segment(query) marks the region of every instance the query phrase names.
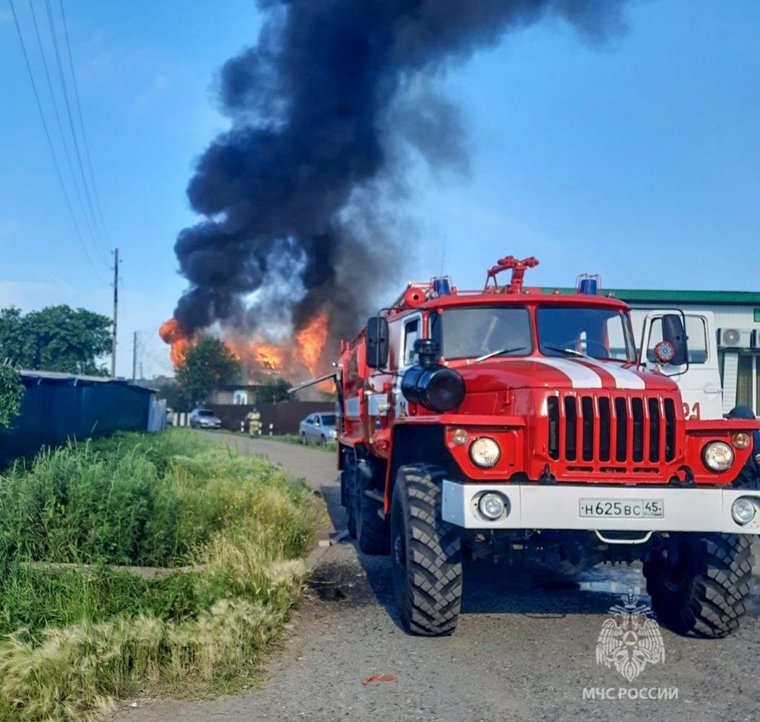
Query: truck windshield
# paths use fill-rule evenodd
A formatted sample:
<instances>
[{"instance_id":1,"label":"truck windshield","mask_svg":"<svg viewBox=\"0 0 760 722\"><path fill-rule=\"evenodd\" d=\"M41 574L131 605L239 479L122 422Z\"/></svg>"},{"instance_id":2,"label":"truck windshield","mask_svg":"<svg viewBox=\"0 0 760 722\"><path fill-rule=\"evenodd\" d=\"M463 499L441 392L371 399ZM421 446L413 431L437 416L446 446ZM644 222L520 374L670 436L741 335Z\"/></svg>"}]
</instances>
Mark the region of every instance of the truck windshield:
<instances>
[{"instance_id":1,"label":"truck windshield","mask_svg":"<svg viewBox=\"0 0 760 722\"><path fill-rule=\"evenodd\" d=\"M636 353L629 321L626 314L615 309L553 306L537 308L536 314L540 352L546 356L563 356L584 355L599 359L611 359L629 362L636 362Z\"/></svg>"},{"instance_id":2,"label":"truck windshield","mask_svg":"<svg viewBox=\"0 0 760 722\"><path fill-rule=\"evenodd\" d=\"M431 317L431 337L440 345L442 356L446 359L472 358L492 354L496 356L528 356L532 351L533 345L529 313L527 309L519 307L487 307L474 306L448 309Z\"/></svg>"}]
</instances>

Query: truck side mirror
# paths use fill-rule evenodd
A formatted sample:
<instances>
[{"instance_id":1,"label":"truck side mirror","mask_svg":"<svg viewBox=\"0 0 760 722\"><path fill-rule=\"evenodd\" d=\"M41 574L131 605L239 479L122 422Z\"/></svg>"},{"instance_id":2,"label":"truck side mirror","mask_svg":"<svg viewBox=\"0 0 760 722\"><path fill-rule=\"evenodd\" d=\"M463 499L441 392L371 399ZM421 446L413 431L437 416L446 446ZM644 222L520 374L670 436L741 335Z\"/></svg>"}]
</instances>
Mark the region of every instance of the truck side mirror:
<instances>
[{"instance_id":1,"label":"truck side mirror","mask_svg":"<svg viewBox=\"0 0 760 722\"><path fill-rule=\"evenodd\" d=\"M688 359L687 338L682 318L680 314L667 314L662 317L662 336L663 340L671 344L674 350L673 356L670 362L673 365L682 365L688 363Z\"/></svg>"},{"instance_id":2,"label":"truck side mirror","mask_svg":"<svg viewBox=\"0 0 760 722\"><path fill-rule=\"evenodd\" d=\"M383 316L376 316L370 318L367 323L366 338L366 362L368 367L373 368L383 368L387 366L389 355L389 331L387 319Z\"/></svg>"}]
</instances>

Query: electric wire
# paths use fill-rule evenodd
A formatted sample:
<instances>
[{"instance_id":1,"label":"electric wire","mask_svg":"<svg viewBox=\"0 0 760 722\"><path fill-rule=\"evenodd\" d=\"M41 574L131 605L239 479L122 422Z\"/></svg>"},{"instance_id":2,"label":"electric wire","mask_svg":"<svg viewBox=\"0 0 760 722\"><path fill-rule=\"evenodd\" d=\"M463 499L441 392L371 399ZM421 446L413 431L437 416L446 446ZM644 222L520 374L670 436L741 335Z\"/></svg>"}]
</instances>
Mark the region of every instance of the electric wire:
<instances>
[{"instance_id":1,"label":"electric wire","mask_svg":"<svg viewBox=\"0 0 760 722\"><path fill-rule=\"evenodd\" d=\"M29 6L45 76L52 103L54 114L64 151L65 157L74 189L90 235L97 252L102 251L95 241L96 235L84 204L84 200L78 182L60 114L45 52L34 6L33 0L29 0Z\"/></svg>"},{"instance_id":2,"label":"electric wire","mask_svg":"<svg viewBox=\"0 0 760 722\"><path fill-rule=\"evenodd\" d=\"M102 210L99 193L92 162L88 139L84 124L77 78L70 44L68 28L64 7L64 0L59 0L60 12L63 26L65 43L67 52L76 108L84 149L85 158L92 185L96 208L104 237L109 247L111 246L108 230Z\"/></svg>"},{"instance_id":3,"label":"electric wire","mask_svg":"<svg viewBox=\"0 0 760 722\"><path fill-rule=\"evenodd\" d=\"M85 172L79 143L75 127L67 85L65 78L53 13L50 0L45 0L48 18L58 71L62 89L65 107L70 129L81 180L89 210L96 228L98 224L91 193Z\"/></svg>"},{"instance_id":4,"label":"electric wire","mask_svg":"<svg viewBox=\"0 0 760 722\"><path fill-rule=\"evenodd\" d=\"M42 125L44 133L53 162L54 167L75 232L87 260L93 272L102 283L107 283L96 267L85 243L63 176L43 108L21 28L15 6L14 0L9 0L10 5L25 64Z\"/></svg>"}]
</instances>

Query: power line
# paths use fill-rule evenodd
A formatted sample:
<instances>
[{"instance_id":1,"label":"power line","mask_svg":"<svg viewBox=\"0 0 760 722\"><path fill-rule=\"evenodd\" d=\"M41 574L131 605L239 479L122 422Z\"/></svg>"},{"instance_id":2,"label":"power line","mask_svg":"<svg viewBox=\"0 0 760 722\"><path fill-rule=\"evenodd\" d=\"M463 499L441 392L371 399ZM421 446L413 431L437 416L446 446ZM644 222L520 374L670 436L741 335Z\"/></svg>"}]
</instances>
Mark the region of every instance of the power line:
<instances>
[{"instance_id":1,"label":"power line","mask_svg":"<svg viewBox=\"0 0 760 722\"><path fill-rule=\"evenodd\" d=\"M50 0L45 0L48 18L55 54L56 61L62 89L65 106L77 161L88 207L92 217L95 227L98 225L88 181L85 174L83 162L72 113L67 86L64 73L52 9Z\"/></svg>"},{"instance_id":2,"label":"power line","mask_svg":"<svg viewBox=\"0 0 760 722\"><path fill-rule=\"evenodd\" d=\"M10 5L24 60L42 125L57 177L78 239L88 262L96 276L101 282L106 283L97 269L88 251L73 209L69 195L63 177L47 123L26 47L13 0L9 0Z\"/></svg>"},{"instance_id":3,"label":"power line","mask_svg":"<svg viewBox=\"0 0 760 722\"><path fill-rule=\"evenodd\" d=\"M47 83L51 98L56 122L62 142L64 153L76 195L96 251L102 251L96 244L96 235L85 207L81 191L78 184L77 179L62 122L56 98L44 48L34 7L33 0L29 0L29 6Z\"/></svg>"},{"instance_id":4,"label":"power line","mask_svg":"<svg viewBox=\"0 0 760 722\"><path fill-rule=\"evenodd\" d=\"M64 0L59 0L60 10L63 25L65 42L66 46L73 89L80 130L82 136L86 162L92 185L94 198L99 220L103 231L106 242L110 244L109 235L102 211L101 203L90 154L89 143L85 129L75 68L73 60L66 17L64 7Z\"/></svg>"}]
</instances>

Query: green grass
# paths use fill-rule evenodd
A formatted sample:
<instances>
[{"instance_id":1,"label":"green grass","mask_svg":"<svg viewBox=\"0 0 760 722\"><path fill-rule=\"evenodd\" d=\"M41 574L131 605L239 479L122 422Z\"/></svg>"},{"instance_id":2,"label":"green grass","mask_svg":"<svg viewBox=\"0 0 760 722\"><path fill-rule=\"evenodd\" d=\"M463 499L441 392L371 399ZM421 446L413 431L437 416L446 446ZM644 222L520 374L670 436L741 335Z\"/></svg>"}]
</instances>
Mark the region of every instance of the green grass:
<instances>
[{"instance_id":1,"label":"green grass","mask_svg":"<svg viewBox=\"0 0 760 722\"><path fill-rule=\"evenodd\" d=\"M304 572L301 559L310 546L318 513L310 490L261 458L245 457L185 430L173 430L161 435L125 435L44 452L29 463L18 463L0 478L0 635L0 720L78 720L108 708L113 699L142 688L169 685L198 693L239 683L254 673L265 650L275 641L299 591ZM190 566L192 571L150 581L110 567L111 565ZM87 563L87 569L42 568L29 562Z\"/></svg>"}]
</instances>

